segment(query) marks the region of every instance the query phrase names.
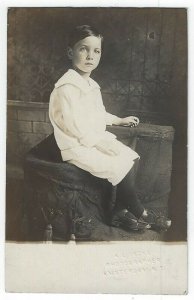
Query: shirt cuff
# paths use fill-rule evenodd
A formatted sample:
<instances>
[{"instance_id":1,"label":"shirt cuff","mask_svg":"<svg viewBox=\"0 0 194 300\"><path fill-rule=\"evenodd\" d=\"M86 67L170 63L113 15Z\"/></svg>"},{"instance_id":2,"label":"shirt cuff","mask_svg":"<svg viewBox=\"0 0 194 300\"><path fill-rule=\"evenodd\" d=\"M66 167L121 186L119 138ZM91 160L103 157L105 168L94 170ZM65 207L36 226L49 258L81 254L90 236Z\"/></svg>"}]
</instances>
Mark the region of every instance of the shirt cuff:
<instances>
[{"instance_id":1,"label":"shirt cuff","mask_svg":"<svg viewBox=\"0 0 194 300\"><path fill-rule=\"evenodd\" d=\"M115 121L116 122L118 120L120 120L120 118L115 115L111 114L107 112L106 113L106 125L113 125Z\"/></svg>"}]
</instances>

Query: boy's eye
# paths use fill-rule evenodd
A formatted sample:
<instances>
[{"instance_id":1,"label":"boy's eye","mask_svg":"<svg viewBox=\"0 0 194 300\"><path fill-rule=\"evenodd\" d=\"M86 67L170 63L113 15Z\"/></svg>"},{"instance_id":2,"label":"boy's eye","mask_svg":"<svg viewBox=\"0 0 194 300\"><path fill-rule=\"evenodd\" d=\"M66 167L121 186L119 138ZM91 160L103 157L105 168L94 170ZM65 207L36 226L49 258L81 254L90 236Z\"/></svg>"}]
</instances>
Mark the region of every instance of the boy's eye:
<instances>
[{"instance_id":1,"label":"boy's eye","mask_svg":"<svg viewBox=\"0 0 194 300\"><path fill-rule=\"evenodd\" d=\"M82 52L86 50L86 48L85 47L81 47L80 50L81 52L82 50Z\"/></svg>"},{"instance_id":2,"label":"boy's eye","mask_svg":"<svg viewBox=\"0 0 194 300\"><path fill-rule=\"evenodd\" d=\"M95 53L100 54L101 52L101 50L97 49L96 48Z\"/></svg>"}]
</instances>

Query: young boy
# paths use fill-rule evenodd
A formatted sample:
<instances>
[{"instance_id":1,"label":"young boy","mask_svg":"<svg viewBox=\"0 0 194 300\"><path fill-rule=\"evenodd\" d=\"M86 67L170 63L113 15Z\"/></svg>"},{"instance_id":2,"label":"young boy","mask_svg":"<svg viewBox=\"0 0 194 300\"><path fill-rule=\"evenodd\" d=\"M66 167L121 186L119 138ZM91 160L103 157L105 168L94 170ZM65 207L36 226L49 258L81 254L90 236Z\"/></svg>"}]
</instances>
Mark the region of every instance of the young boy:
<instances>
[{"instance_id":1,"label":"young boy","mask_svg":"<svg viewBox=\"0 0 194 300\"><path fill-rule=\"evenodd\" d=\"M117 140L116 136L105 130L107 125L121 125L136 126L140 123L137 117L131 116L125 118L121 118L106 112L102 99L99 85L94 80L90 78L92 71L98 66L101 56L101 46L103 38L96 30L87 25L77 26L73 31L69 39L68 56L72 63L72 69L69 69L57 82L51 95L49 109L49 116L54 129L55 138L59 148L60 148L63 161L67 161L88 172L95 176L106 179L115 187L117 184L118 200L115 213L113 217L112 225L124 227L130 230L133 229L138 230L152 227L149 223L156 223L155 217L145 209L138 199L133 187L130 182L130 176L129 172L139 157L137 153ZM169 226L165 220L165 229Z\"/></svg>"}]
</instances>

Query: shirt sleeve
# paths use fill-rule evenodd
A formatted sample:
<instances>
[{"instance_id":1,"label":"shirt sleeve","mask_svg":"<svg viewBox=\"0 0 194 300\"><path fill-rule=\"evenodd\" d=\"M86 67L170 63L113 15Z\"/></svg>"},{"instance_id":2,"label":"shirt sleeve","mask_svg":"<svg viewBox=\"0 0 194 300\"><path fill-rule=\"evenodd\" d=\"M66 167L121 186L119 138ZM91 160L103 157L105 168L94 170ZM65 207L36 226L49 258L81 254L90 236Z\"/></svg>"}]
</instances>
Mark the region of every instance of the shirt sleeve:
<instances>
[{"instance_id":1,"label":"shirt sleeve","mask_svg":"<svg viewBox=\"0 0 194 300\"><path fill-rule=\"evenodd\" d=\"M78 91L80 90L75 87L66 85L58 89L58 95L62 112L64 122L64 126L67 132L72 136L78 139L79 143L87 147L91 147L96 145L102 138L101 134L98 133L91 129L87 122L87 117L85 114L84 109L80 103L80 97L79 99L80 92Z\"/></svg>"},{"instance_id":2,"label":"shirt sleeve","mask_svg":"<svg viewBox=\"0 0 194 300\"><path fill-rule=\"evenodd\" d=\"M106 125L112 125L118 122L119 122L120 118L115 115L111 114L107 112L106 113Z\"/></svg>"}]
</instances>

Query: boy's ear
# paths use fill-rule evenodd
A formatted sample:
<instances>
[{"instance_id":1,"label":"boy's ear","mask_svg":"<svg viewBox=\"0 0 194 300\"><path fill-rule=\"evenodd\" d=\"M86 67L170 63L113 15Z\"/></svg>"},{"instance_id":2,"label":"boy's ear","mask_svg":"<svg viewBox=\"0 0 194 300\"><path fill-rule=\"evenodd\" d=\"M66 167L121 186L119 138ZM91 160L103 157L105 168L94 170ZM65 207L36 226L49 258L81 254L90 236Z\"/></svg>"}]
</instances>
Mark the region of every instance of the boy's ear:
<instances>
[{"instance_id":1,"label":"boy's ear","mask_svg":"<svg viewBox=\"0 0 194 300\"><path fill-rule=\"evenodd\" d=\"M73 51L71 47L68 47L67 50L67 55L69 59L72 59L73 57Z\"/></svg>"}]
</instances>

